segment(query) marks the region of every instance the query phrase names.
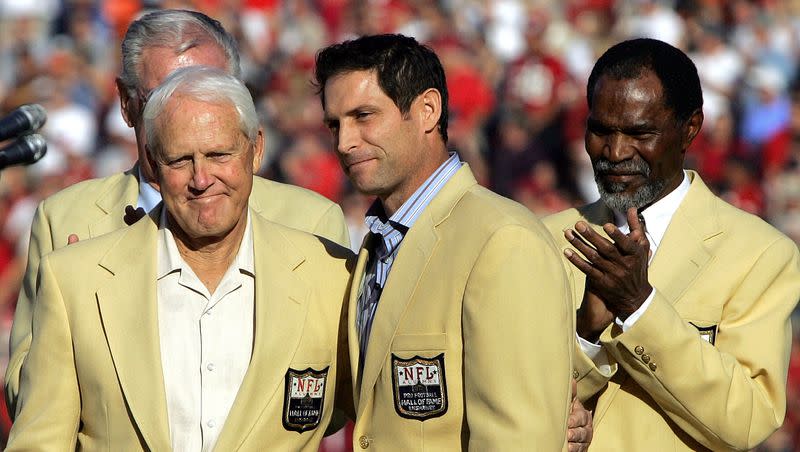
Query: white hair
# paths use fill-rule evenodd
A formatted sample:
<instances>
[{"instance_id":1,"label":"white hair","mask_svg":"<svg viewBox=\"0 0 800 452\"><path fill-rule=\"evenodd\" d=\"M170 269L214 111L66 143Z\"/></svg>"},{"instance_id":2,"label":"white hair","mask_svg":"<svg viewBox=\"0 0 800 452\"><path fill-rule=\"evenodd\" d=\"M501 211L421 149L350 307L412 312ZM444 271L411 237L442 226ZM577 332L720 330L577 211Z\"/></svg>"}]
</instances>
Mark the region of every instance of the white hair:
<instances>
[{"instance_id":1,"label":"white hair","mask_svg":"<svg viewBox=\"0 0 800 452\"><path fill-rule=\"evenodd\" d=\"M253 144L256 140L259 126L258 116L251 94L243 83L237 78L219 69L205 66L191 66L178 69L169 75L151 94L146 104L143 114L148 150L152 159L161 153L160 130L161 122L156 120L163 112L170 99L178 95L185 96L191 99L211 104L230 104L236 109L241 130Z\"/></svg>"},{"instance_id":2,"label":"white hair","mask_svg":"<svg viewBox=\"0 0 800 452\"><path fill-rule=\"evenodd\" d=\"M219 22L199 12L173 9L152 11L131 23L121 44L122 56L122 72L119 77L131 94L141 87L140 73L142 53L146 47L166 47L172 49L177 56L193 48L206 43L215 43L226 55L229 73L237 77L241 77L240 60L236 40L225 30Z\"/></svg>"}]
</instances>

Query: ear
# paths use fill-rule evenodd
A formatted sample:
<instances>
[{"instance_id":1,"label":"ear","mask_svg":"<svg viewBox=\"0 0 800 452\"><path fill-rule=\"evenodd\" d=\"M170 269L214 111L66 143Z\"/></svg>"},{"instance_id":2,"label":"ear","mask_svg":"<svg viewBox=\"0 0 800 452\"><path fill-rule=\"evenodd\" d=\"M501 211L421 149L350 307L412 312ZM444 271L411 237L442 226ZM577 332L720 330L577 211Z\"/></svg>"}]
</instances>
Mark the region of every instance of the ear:
<instances>
[{"instance_id":1,"label":"ear","mask_svg":"<svg viewBox=\"0 0 800 452\"><path fill-rule=\"evenodd\" d=\"M263 130L261 127L259 127L254 145L253 160L253 171L254 175L258 173L261 167L261 162L263 157L264 151L265 142Z\"/></svg>"},{"instance_id":2,"label":"ear","mask_svg":"<svg viewBox=\"0 0 800 452\"><path fill-rule=\"evenodd\" d=\"M124 120L129 127L134 127L136 118L138 117L138 111L137 100L130 97L128 89L123 83L120 77L115 79L118 94L120 99L121 112Z\"/></svg>"},{"instance_id":3,"label":"ear","mask_svg":"<svg viewBox=\"0 0 800 452\"><path fill-rule=\"evenodd\" d=\"M687 122L685 142L683 147L684 151L688 148L694 139L698 134L701 130L704 119L702 109L696 109L692 114Z\"/></svg>"},{"instance_id":4,"label":"ear","mask_svg":"<svg viewBox=\"0 0 800 452\"><path fill-rule=\"evenodd\" d=\"M440 92L434 88L429 88L417 97L419 98L415 101L419 103L420 113L420 120L426 133L430 133L436 131L442 112L442 98Z\"/></svg>"}]
</instances>

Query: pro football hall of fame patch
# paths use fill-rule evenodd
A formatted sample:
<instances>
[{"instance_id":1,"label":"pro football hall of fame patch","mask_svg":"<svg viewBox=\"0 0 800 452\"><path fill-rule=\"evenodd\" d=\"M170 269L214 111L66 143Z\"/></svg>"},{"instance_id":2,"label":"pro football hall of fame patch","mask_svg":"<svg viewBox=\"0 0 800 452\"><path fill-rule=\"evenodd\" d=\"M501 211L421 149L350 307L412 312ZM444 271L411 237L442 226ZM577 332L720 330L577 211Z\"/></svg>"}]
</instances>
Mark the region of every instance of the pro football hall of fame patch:
<instances>
[{"instance_id":1,"label":"pro football hall of fame patch","mask_svg":"<svg viewBox=\"0 0 800 452\"><path fill-rule=\"evenodd\" d=\"M285 389L282 421L285 429L302 433L317 427L322 417L327 376L329 367L318 371L308 368L304 370L297 370L289 368L285 376Z\"/></svg>"},{"instance_id":2,"label":"pro football hall of fame patch","mask_svg":"<svg viewBox=\"0 0 800 452\"><path fill-rule=\"evenodd\" d=\"M424 358L419 356L409 359L401 359L392 353L392 379L395 407L398 414L405 418L423 421L443 415L447 410L448 405L445 372L444 353L431 358Z\"/></svg>"}]
</instances>

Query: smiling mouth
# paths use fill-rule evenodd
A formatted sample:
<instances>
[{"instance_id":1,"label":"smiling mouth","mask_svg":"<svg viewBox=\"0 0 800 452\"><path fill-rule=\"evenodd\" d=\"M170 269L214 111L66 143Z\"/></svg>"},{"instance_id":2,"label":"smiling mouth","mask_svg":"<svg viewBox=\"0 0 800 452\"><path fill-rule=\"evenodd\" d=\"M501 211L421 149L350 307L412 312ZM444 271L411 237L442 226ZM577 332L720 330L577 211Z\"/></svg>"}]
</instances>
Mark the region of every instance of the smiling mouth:
<instances>
[{"instance_id":1,"label":"smiling mouth","mask_svg":"<svg viewBox=\"0 0 800 452\"><path fill-rule=\"evenodd\" d=\"M371 157L369 158L361 159L356 161L350 162L346 162L345 164L348 171L355 167L359 166L359 165L375 160L375 159Z\"/></svg>"},{"instance_id":2,"label":"smiling mouth","mask_svg":"<svg viewBox=\"0 0 800 452\"><path fill-rule=\"evenodd\" d=\"M197 197L188 198L188 201L193 202L210 202L210 201L215 199L220 196L222 195L220 194L215 194L211 195L205 195Z\"/></svg>"}]
</instances>

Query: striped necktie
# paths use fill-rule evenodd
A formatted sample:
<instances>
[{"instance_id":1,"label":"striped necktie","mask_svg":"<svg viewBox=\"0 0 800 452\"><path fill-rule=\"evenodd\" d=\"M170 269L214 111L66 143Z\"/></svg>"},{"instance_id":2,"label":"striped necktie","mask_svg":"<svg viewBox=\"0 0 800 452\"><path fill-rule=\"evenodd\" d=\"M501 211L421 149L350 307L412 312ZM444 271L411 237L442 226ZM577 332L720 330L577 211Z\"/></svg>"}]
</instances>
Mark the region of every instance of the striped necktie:
<instances>
[{"instance_id":1,"label":"striped necktie","mask_svg":"<svg viewBox=\"0 0 800 452\"><path fill-rule=\"evenodd\" d=\"M381 235L373 233L373 236L370 241L372 248L367 268L362 292L357 305L358 312L357 322L359 338L359 355L358 378L360 380L367 349L370 333L374 317L382 291L381 286L377 283L376 271L380 254L385 245Z\"/></svg>"}]
</instances>

